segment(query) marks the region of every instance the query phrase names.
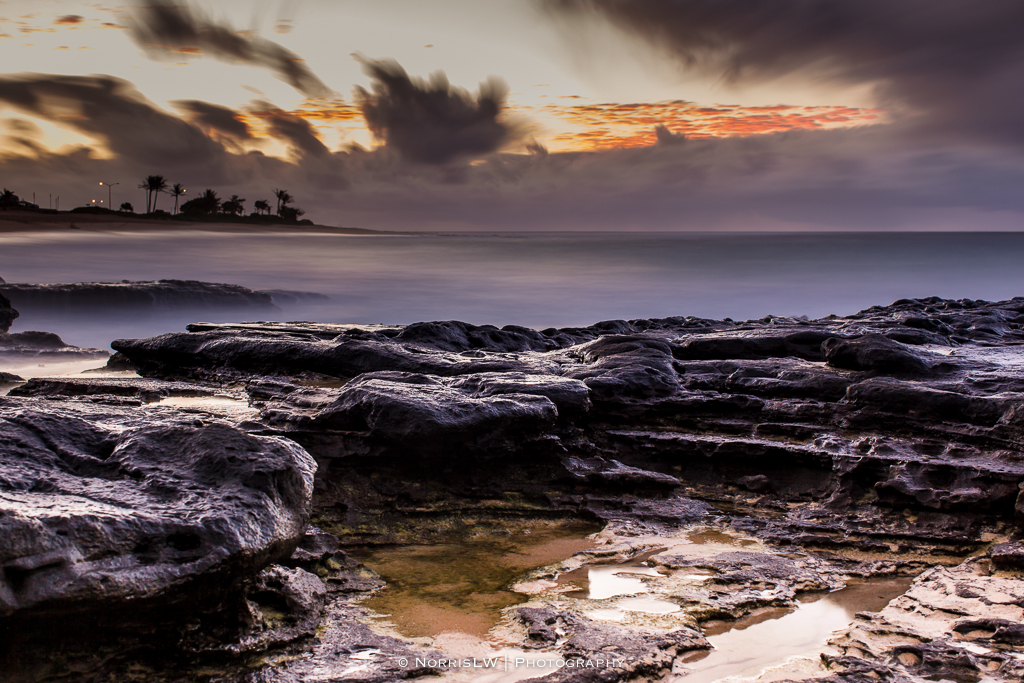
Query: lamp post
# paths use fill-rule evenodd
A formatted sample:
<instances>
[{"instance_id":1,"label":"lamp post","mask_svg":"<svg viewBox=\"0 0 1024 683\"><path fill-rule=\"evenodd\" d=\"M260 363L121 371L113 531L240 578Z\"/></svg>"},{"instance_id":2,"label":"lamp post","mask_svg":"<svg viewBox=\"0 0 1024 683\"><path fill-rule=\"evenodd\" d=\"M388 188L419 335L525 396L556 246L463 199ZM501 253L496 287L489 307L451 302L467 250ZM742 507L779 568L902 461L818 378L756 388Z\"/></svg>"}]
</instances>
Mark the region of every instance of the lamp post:
<instances>
[{"instance_id":1,"label":"lamp post","mask_svg":"<svg viewBox=\"0 0 1024 683\"><path fill-rule=\"evenodd\" d=\"M118 185L120 183L106 183L102 181L98 183L101 186L107 185L108 189L108 210L112 210L111 205L112 207L111 198L111 190L112 186Z\"/></svg>"}]
</instances>

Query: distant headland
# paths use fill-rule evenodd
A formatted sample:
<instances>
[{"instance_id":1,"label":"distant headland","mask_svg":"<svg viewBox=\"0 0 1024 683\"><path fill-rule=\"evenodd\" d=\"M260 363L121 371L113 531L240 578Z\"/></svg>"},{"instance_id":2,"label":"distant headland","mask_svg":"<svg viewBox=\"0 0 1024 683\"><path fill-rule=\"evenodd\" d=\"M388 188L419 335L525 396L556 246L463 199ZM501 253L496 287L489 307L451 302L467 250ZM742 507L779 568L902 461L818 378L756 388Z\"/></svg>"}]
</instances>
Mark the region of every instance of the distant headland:
<instances>
[{"instance_id":1,"label":"distant headland","mask_svg":"<svg viewBox=\"0 0 1024 683\"><path fill-rule=\"evenodd\" d=\"M23 199L5 187L0 194L0 232L36 231L40 229L135 230L193 230L234 232L240 229L250 232L300 228L304 231L329 232L344 234L373 234L373 230L316 225L310 220L300 218L306 211L290 205L295 199L287 190L275 189L276 209L273 213L270 200L255 200L253 212L245 214L244 205L247 200L234 195L222 200L212 188L179 205L179 201L187 192L181 184L170 186L162 176L146 176L138 187L147 191L145 213L137 214L131 202L123 202L117 211L95 203L62 212L53 208L45 208ZM174 199L173 210L169 212L155 208L159 194L170 194Z\"/></svg>"}]
</instances>

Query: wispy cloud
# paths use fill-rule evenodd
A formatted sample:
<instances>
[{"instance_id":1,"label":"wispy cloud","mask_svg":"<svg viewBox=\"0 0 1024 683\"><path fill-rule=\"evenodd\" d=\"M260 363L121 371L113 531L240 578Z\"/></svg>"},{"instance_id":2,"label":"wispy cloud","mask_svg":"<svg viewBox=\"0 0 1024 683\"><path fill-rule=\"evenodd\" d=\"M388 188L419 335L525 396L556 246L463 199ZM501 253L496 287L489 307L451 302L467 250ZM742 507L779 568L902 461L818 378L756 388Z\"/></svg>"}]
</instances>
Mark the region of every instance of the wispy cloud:
<instances>
[{"instance_id":1,"label":"wispy cloud","mask_svg":"<svg viewBox=\"0 0 1024 683\"><path fill-rule=\"evenodd\" d=\"M216 22L187 4L174 4L160 0L139 8L130 26L130 36L149 53L156 56L187 55L207 55L218 59L254 65L269 69L281 79L305 95L311 97L329 97L333 91L316 76L300 56L275 42L264 38L237 31L227 24Z\"/></svg>"}]
</instances>

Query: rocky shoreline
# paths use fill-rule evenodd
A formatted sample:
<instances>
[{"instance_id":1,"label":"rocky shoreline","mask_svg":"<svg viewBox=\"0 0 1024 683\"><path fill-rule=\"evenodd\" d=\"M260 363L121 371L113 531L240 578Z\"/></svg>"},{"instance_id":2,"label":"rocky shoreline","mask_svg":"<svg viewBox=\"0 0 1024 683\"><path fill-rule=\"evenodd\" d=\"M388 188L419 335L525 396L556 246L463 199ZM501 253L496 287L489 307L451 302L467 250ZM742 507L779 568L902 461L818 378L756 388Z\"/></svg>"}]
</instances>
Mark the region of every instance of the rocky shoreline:
<instances>
[{"instance_id":1,"label":"rocky shoreline","mask_svg":"<svg viewBox=\"0 0 1024 683\"><path fill-rule=\"evenodd\" d=\"M908 592L880 611L862 614L818 656L782 664L772 679L1017 681L1024 673L1024 544L1024 298L995 302L926 298L818 320L772 317L750 321L679 318L603 322L589 327L539 330L442 322L366 327L304 323L194 324L187 332L113 342L112 367L131 367L143 378L30 379L0 398L0 566L0 631L7 635L2 680L388 681L446 672L442 667L399 667L398 660L448 656L441 645L382 630L360 602L384 584L345 549L447 540L584 520L603 526L592 549L522 578L523 605L506 608L496 634L518 649L586 660L614 653L623 663L606 669L561 669L545 680L649 680L684 671L685 653L709 648L705 626L797 607L802 597L874 576L917 576ZM584 597L565 577L582 567L643 561L645 592L668 612L594 616L619 603ZM237 403L240 411L203 407L204 396ZM188 408L165 403L176 396L198 399ZM81 640L85 623L99 623L91 639ZM715 542L693 541L714 531Z\"/></svg>"}]
</instances>

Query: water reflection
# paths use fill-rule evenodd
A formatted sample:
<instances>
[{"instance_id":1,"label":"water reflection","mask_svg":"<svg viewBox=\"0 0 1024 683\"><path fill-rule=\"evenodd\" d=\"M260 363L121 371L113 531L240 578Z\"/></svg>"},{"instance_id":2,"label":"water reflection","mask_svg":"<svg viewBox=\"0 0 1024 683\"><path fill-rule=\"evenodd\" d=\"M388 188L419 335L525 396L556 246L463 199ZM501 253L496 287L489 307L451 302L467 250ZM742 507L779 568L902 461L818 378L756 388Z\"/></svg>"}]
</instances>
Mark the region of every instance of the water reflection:
<instances>
[{"instance_id":1,"label":"water reflection","mask_svg":"<svg viewBox=\"0 0 1024 683\"><path fill-rule=\"evenodd\" d=\"M693 653L688 659L685 675L673 678L674 683L710 683L729 676L754 676L768 666L776 665L791 657L818 653L832 633L849 625L858 611L878 611L894 598L904 593L912 582L912 578L902 578L874 580L848 586L814 601L800 604L796 610L780 617L779 610L725 625L716 635L708 635L714 650ZM705 629L706 634L713 634L717 629Z\"/></svg>"},{"instance_id":2,"label":"water reflection","mask_svg":"<svg viewBox=\"0 0 1024 683\"><path fill-rule=\"evenodd\" d=\"M352 555L380 574L388 582L386 588L363 604L369 608L388 617L405 636L431 636L454 631L482 638L499 621L502 608L526 601L527 595L509 590L509 583L527 571L563 560L582 550L592 548L594 544L585 537L597 530L593 525L563 524L546 527L533 527L528 535L520 531L509 536L484 536L468 538L458 543L388 547L351 551Z\"/></svg>"}]
</instances>

